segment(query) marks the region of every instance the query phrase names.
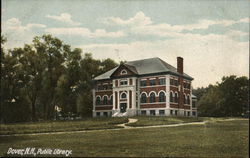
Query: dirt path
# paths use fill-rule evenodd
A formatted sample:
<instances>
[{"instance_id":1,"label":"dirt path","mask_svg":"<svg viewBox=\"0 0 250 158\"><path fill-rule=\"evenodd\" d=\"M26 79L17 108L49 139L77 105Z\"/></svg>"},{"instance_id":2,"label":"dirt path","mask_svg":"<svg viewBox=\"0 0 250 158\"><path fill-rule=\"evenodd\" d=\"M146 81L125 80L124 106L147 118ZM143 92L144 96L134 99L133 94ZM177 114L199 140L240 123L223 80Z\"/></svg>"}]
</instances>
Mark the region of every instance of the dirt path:
<instances>
[{"instance_id":1,"label":"dirt path","mask_svg":"<svg viewBox=\"0 0 250 158\"><path fill-rule=\"evenodd\" d=\"M210 121L198 122L182 123L166 125L160 125L150 126L134 127L130 126L126 126L126 124L133 123L139 120L135 119L129 118L129 121L126 123L116 125L123 128L108 129L90 130L73 131L57 132L49 132L43 133L21 134L16 134L4 135L0 135L0 137L13 136L27 136L40 135L57 134L64 134L81 133L97 132L104 131L114 131L118 130L133 129L156 128L169 127L173 127L189 125L201 125L205 124ZM244 119L226 119L224 120L216 120L219 121L225 121L242 120L246 120Z\"/></svg>"},{"instance_id":2,"label":"dirt path","mask_svg":"<svg viewBox=\"0 0 250 158\"><path fill-rule=\"evenodd\" d=\"M130 126L128 126L125 124L133 123L138 121L138 119L136 119L128 118L128 122L127 123L119 124L117 126L125 128L134 128Z\"/></svg>"}]
</instances>

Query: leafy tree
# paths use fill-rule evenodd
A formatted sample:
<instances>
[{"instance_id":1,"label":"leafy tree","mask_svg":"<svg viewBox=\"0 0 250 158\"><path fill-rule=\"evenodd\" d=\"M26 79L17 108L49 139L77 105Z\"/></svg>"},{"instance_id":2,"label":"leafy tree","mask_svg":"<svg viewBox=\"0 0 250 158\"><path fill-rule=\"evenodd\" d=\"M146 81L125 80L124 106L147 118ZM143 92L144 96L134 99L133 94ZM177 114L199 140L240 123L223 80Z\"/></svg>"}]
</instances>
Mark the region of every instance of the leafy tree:
<instances>
[{"instance_id":1,"label":"leafy tree","mask_svg":"<svg viewBox=\"0 0 250 158\"><path fill-rule=\"evenodd\" d=\"M208 86L207 88L201 87L202 88L193 89L192 92L197 98L197 100L201 100L200 99L203 95L203 94L207 93L208 89Z\"/></svg>"},{"instance_id":2,"label":"leafy tree","mask_svg":"<svg viewBox=\"0 0 250 158\"><path fill-rule=\"evenodd\" d=\"M227 76L229 77L223 77L221 83L216 83L218 84L214 86L210 85L207 91L201 98L198 102L198 109L200 116L241 116L246 114L248 110L248 99L249 83L249 79L245 77Z\"/></svg>"},{"instance_id":3,"label":"leafy tree","mask_svg":"<svg viewBox=\"0 0 250 158\"><path fill-rule=\"evenodd\" d=\"M106 59L101 61L101 65L100 69L101 73L104 73L114 68L115 67L119 65L113 60L109 58Z\"/></svg>"},{"instance_id":4,"label":"leafy tree","mask_svg":"<svg viewBox=\"0 0 250 158\"><path fill-rule=\"evenodd\" d=\"M30 119L30 111L29 107L27 103L27 99L22 90L23 90L24 86L23 82L24 76L22 73L22 67L19 61L21 54L19 50L21 49L17 49L11 50L7 53L2 48L1 57L1 122L8 122L29 121ZM3 41L2 39L1 42Z\"/></svg>"},{"instance_id":5,"label":"leafy tree","mask_svg":"<svg viewBox=\"0 0 250 158\"><path fill-rule=\"evenodd\" d=\"M78 48L73 49L68 45L63 43L61 40L50 35L44 35L39 37L35 37L32 44L27 44L22 48L14 48L6 53L3 47L6 40L2 35L1 38L1 115L1 122L35 121L42 118L45 119L53 119L56 105L62 108L64 113L78 113L85 117L91 116L92 112L92 96L93 78L117 66L116 62L109 58L104 60L97 60L92 57L91 53L85 53L82 58L82 50Z\"/></svg>"},{"instance_id":6,"label":"leafy tree","mask_svg":"<svg viewBox=\"0 0 250 158\"><path fill-rule=\"evenodd\" d=\"M67 113L70 112L77 113L76 105L76 101L79 91L79 87L78 89L80 77L80 61L82 60L81 56L82 50L77 48L72 51L69 49L66 53L66 57L65 64L66 68L64 74L61 75L57 83L57 89L56 89L60 107L62 107L63 111Z\"/></svg>"},{"instance_id":7,"label":"leafy tree","mask_svg":"<svg viewBox=\"0 0 250 158\"><path fill-rule=\"evenodd\" d=\"M45 119L49 119L53 118L55 109L55 106L57 102L56 91L57 83L65 68L63 64L65 60L65 53L69 50L67 45L64 45L62 41L57 38L53 37L50 35L42 35L44 36L34 38L33 43L35 49L41 61L45 68L42 75L43 77L42 83L43 87L41 96L40 97L41 103L43 104L44 118Z\"/></svg>"},{"instance_id":8,"label":"leafy tree","mask_svg":"<svg viewBox=\"0 0 250 158\"><path fill-rule=\"evenodd\" d=\"M21 48L17 50L14 51L18 51L20 55L21 54L19 58L19 62L21 66L20 72L22 72L23 76L22 84L24 85L23 90L23 92L26 96L30 105L31 105L32 120L35 121L37 120L36 112L36 108L38 97L40 96L40 92L42 89L42 74L45 66L43 64L42 66L42 61L41 61L39 56L36 52L31 45L27 45L27 43L22 50Z\"/></svg>"}]
</instances>

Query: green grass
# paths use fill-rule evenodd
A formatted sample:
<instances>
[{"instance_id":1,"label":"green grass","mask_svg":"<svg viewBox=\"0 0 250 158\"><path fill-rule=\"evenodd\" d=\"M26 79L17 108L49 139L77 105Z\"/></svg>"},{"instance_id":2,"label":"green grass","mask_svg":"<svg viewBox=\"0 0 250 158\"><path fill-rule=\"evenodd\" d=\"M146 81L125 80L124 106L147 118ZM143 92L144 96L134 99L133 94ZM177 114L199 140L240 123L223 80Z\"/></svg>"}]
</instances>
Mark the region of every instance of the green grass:
<instances>
[{"instance_id":1,"label":"green grass","mask_svg":"<svg viewBox=\"0 0 250 158\"><path fill-rule=\"evenodd\" d=\"M248 131L249 120L222 121L211 121L204 125L190 125L175 127L154 128L140 129L108 130L110 131L96 131L85 133L58 134L54 135L22 136L18 136L0 137L0 156L6 156L7 148L24 148L29 147L44 148L42 149L49 148L56 149L56 148L73 150L73 156L90 157L96 157L100 156L105 157L149 157L218 157L226 158L231 157L241 157L245 158L248 157L249 140Z\"/></svg>"},{"instance_id":2,"label":"green grass","mask_svg":"<svg viewBox=\"0 0 250 158\"><path fill-rule=\"evenodd\" d=\"M106 118L102 117L104 118L89 118L84 120L66 121L57 121L45 122L25 123L5 124L0 124L0 135L9 134L14 134L33 133L51 132L68 131L89 130L98 129L99 129L122 128L115 125L119 124L124 123L128 121L128 119L126 118Z\"/></svg>"},{"instance_id":3,"label":"green grass","mask_svg":"<svg viewBox=\"0 0 250 158\"><path fill-rule=\"evenodd\" d=\"M204 120L204 118L190 117L174 117L158 116L159 117L151 116L139 116L135 117L132 118L138 119L138 121L134 123L126 124L129 126L137 127L142 126L146 126L161 125L174 124L181 123L196 122L200 122Z\"/></svg>"}]
</instances>

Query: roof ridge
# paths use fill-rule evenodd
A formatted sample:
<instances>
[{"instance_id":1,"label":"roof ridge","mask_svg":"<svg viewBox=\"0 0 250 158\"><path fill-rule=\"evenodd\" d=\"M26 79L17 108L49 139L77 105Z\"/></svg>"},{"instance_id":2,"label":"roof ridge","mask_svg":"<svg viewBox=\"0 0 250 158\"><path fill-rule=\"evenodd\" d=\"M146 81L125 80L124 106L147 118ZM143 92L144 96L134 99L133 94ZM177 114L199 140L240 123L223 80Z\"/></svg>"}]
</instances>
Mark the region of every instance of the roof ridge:
<instances>
[{"instance_id":1,"label":"roof ridge","mask_svg":"<svg viewBox=\"0 0 250 158\"><path fill-rule=\"evenodd\" d=\"M148 60L153 59L157 58L156 59L160 57L152 57L150 58L142 59L136 60L125 62L127 64L130 62L134 62Z\"/></svg>"}]
</instances>

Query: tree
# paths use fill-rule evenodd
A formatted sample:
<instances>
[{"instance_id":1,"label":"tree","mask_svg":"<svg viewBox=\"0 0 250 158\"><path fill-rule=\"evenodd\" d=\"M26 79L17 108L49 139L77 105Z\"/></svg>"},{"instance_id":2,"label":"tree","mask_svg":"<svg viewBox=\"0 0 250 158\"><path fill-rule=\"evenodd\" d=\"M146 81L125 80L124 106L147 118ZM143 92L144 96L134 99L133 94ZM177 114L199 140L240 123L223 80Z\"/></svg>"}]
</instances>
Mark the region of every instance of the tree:
<instances>
[{"instance_id":1,"label":"tree","mask_svg":"<svg viewBox=\"0 0 250 158\"><path fill-rule=\"evenodd\" d=\"M22 55L20 49L9 50L7 54L4 49L2 47L1 58L1 122L8 122L29 121L30 119L30 111L29 107L27 103L27 99L23 92L24 85L23 82L24 78L24 74L22 72L22 67L20 63L19 62L20 56ZM3 42L2 45L0 45L3 46ZM2 39L1 42L3 41Z\"/></svg>"},{"instance_id":2,"label":"tree","mask_svg":"<svg viewBox=\"0 0 250 158\"><path fill-rule=\"evenodd\" d=\"M249 83L249 79L246 77L227 76L229 77L223 77L221 83L218 83L214 86L210 85L206 93L204 93L200 100L198 102L198 108L200 116L241 116L246 114L248 110L248 99Z\"/></svg>"},{"instance_id":3,"label":"tree","mask_svg":"<svg viewBox=\"0 0 250 158\"><path fill-rule=\"evenodd\" d=\"M70 45L65 44L59 39L50 35L44 35L39 37L35 37L31 44L27 44L23 47L11 49L6 52L3 48L6 39L1 35L1 115L1 122L35 121L42 118L45 119L53 119L56 105L62 108L63 112L68 113L78 113L85 117L92 115L92 98L93 78L117 66L116 62L109 58L101 61L94 59L90 53L85 53L82 58L82 50L78 48L71 49Z\"/></svg>"},{"instance_id":4,"label":"tree","mask_svg":"<svg viewBox=\"0 0 250 158\"><path fill-rule=\"evenodd\" d=\"M53 37L50 35L42 35L44 36L34 38L33 43L35 49L42 63L40 63L46 67L43 68L45 68L42 75L43 77L42 83L43 87L42 92L40 98L40 100L43 105L44 117L44 119L49 119L53 118L56 104L57 103L56 92L57 83L65 68L63 64L65 60L65 55L68 50L69 50L68 45L63 44L63 42L57 38Z\"/></svg>"},{"instance_id":5,"label":"tree","mask_svg":"<svg viewBox=\"0 0 250 158\"><path fill-rule=\"evenodd\" d=\"M98 60L93 59L92 55L89 53L85 53L83 58L80 63L80 78L79 83L77 87L77 91L79 95L78 94L77 101L77 108L80 114L84 117L91 116L92 112L92 90L91 92L93 85L93 78L99 74L100 74L101 70L100 71L101 64L102 63Z\"/></svg>"},{"instance_id":6,"label":"tree","mask_svg":"<svg viewBox=\"0 0 250 158\"><path fill-rule=\"evenodd\" d=\"M64 74L61 75L57 83L57 88L56 90L59 103L58 103L63 110L63 112L67 112L66 113L70 112L77 113L76 102L77 97L79 94L79 87L78 89L80 78L80 63L82 59L81 56L82 50L78 48L77 48L72 51L69 49L66 53L65 67L66 67Z\"/></svg>"},{"instance_id":7,"label":"tree","mask_svg":"<svg viewBox=\"0 0 250 158\"><path fill-rule=\"evenodd\" d=\"M202 87L200 88L198 87L197 89L193 89L192 92L197 98L197 100L201 100L200 99L203 95L203 94L207 93L208 89L208 87L206 88Z\"/></svg>"},{"instance_id":8,"label":"tree","mask_svg":"<svg viewBox=\"0 0 250 158\"><path fill-rule=\"evenodd\" d=\"M24 86L23 91L25 93L28 100L31 106L32 120L32 121L36 121L37 120L36 111L36 105L39 95L40 97L40 92L42 89L42 74L45 67L42 63L42 62L39 56L36 52L31 45L28 45L26 44L23 49L18 49L21 55L19 58L19 62L21 65L21 70L20 70L24 76L24 77L22 82Z\"/></svg>"}]
</instances>

